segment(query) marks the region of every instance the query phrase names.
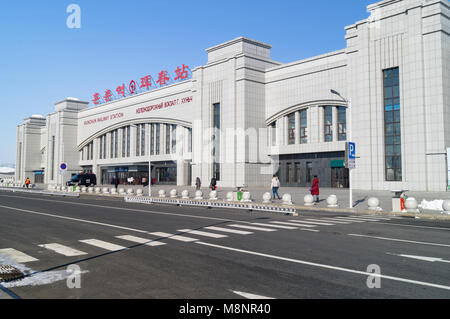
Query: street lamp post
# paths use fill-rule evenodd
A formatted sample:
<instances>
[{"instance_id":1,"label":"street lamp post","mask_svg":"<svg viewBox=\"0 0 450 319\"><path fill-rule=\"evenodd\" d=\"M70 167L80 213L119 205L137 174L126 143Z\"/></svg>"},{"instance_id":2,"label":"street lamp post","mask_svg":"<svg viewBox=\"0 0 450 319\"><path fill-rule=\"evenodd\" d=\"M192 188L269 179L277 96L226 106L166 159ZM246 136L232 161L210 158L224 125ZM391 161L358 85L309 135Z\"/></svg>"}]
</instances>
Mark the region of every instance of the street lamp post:
<instances>
[{"instance_id":1,"label":"street lamp post","mask_svg":"<svg viewBox=\"0 0 450 319\"><path fill-rule=\"evenodd\" d=\"M347 141L351 142L352 140L352 114L351 99L347 99L344 97L338 92L332 89L331 88L331 93L336 95L340 97L347 103L348 113L348 117L349 117L347 126L348 128L347 133L348 131L347 137ZM352 168L349 167L349 204L350 208L353 208L352 184Z\"/></svg>"}]
</instances>

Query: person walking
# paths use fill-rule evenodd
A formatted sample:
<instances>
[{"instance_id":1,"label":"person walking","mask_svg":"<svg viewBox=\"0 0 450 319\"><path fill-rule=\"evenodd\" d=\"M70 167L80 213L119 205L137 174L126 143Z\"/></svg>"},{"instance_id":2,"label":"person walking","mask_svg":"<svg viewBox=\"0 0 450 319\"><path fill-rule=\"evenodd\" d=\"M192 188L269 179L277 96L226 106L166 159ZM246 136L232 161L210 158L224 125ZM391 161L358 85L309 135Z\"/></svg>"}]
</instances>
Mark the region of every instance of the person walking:
<instances>
[{"instance_id":1,"label":"person walking","mask_svg":"<svg viewBox=\"0 0 450 319\"><path fill-rule=\"evenodd\" d=\"M272 180L271 185L273 197L273 199L276 199L276 196L278 199L282 199L281 198L278 193L278 190L280 186L280 182L277 176L275 175L274 174Z\"/></svg>"},{"instance_id":2,"label":"person walking","mask_svg":"<svg viewBox=\"0 0 450 319\"><path fill-rule=\"evenodd\" d=\"M210 185L210 187L212 191L216 190L216 186L217 182L215 177L214 176L211 180Z\"/></svg>"},{"instance_id":3,"label":"person walking","mask_svg":"<svg viewBox=\"0 0 450 319\"><path fill-rule=\"evenodd\" d=\"M313 195L315 198L315 202L319 202L319 180L317 176L318 175L314 175L313 183L310 189L311 195Z\"/></svg>"},{"instance_id":4,"label":"person walking","mask_svg":"<svg viewBox=\"0 0 450 319\"><path fill-rule=\"evenodd\" d=\"M114 183L116 190L118 188L119 180L115 175L113 178L113 185Z\"/></svg>"},{"instance_id":5,"label":"person walking","mask_svg":"<svg viewBox=\"0 0 450 319\"><path fill-rule=\"evenodd\" d=\"M197 177L196 180L195 184L196 186L196 190L200 190L201 186L201 181L199 177Z\"/></svg>"},{"instance_id":6,"label":"person walking","mask_svg":"<svg viewBox=\"0 0 450 319\"><path fill-rule=\"evenodd\" d=\"M26 188L29 188L29 186L31 182L29 178L30 177L27 177L25 182Z\"/></svg>"}]
</instances>

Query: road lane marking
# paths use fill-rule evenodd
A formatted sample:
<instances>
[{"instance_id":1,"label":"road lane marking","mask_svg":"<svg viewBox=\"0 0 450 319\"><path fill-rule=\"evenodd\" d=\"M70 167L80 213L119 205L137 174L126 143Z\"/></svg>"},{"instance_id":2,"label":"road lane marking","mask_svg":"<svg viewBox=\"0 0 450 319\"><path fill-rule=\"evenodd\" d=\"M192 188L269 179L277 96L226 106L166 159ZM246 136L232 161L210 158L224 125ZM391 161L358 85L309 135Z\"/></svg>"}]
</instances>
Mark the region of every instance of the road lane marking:
<instances>
[{"instance_id":1,"label":"road lane marking","mask_svg":"<svg viewBox=\"0 0 450 319\"><path fill-rule=\"evenodd\" d=\"M436 288L450 290L450 286L443 285L425 282L391 276L373 273L372 272L360 271L347 268L340 267L323 264L316 263L295 259L272 255L246 250L230 247L213 244L198 241L195 243L203 245L237 252L269 258L300 264L316 267L334 270L356 274L357 274L369 277L378 277L395 281L403 282L418 285Z\"/></svg>"},{"instance_id":2,"label":"road lane marking","mask_svg":"<svg viewBox=\"0 0 450 319\"><path fill-rule=\"evenodd\" d=\"M450 228L439 227L425 226L410 225L406 224L389 223L381 222L374 222L374 223L386 225L397 226L410 227L417 228L432 229L436 229L441 230L450 231Z\"/></svg>"},{"instance_id":3,"label":"road lane marking","mask_svg":"<svg viewBox=\"0 0 450 319\"><path fill-rule=\"evenodd\" d=\"M335 217L343 220L358 221L366 222L369 221L379 221L390 220L388 219L381 219L369 218L351 217Z\"/></svg>"},{"instance_id":4,"label":"road lane marking","mask_svg":"<svg viewBox=\"0 0 450 319\"><path fill-rule=\"evenodd\" d=\"M117 238L133 242L141 244L145 244L147 246L159 246L167 244L159 241L154 241L150 239L143 238L129 235L124 235L122 236L116 236L116 238Z\"/></svg>"},{"instance_id":5,"label":"road lane marking","mask_svg":"<svg viewBox=\"0 0 450 319\"><path fill-rule=\"evenodd\" d=\"M414 259L431 262L437 262L450 263L450 260L445 260L441 258L433 257L420 256L412 255L398 254L386 253L389 254L394 255L402 257Z\"/></svg>"},{"instance_id":6,"label":"road lane marking","mask_svg":"<svg viewBox=\"0 0 450 319\"><path fill-rule=\"evenodd\" d=\"M87 255L87 253L79 250L74 249L70 247L66 246L56 243L52 243L48 244L42 244L37 246L50 250L51 250L59 254L70 257L74 256Z\"/></svg>"},{"instance_id":7,"label":"road lane marking","mask_svg":"<svg viewBox=\"0 0 450 319\"><path fill-rule=\"evenodd\" d=\"M350 236L362 237L378 239L385 240L393 241L404 242L420 244L429 245L446 247L450 247L450 245L446 244L436 243L424 242L408 240L392 238L381 237L373 236L358 234L347 234Z\"/></svg>"},{"instance_id":8,"label":"road lane marking","mask_svg":"<svg viewBox=\"0 0 450 319\"><path fill-rule=\"evenodd\" d=\"M296 221L298 220L289 220L290 222L299 223L313 224L318 225L325 225L330 226L335 224L330 223L318 222L314 222L302 220Z\"/></svg>"},{"instance_id":9,"label":"road lane marking","mask_svg":"<svg viewBox=\"0 0 450 319\"><path fill-rule=\"evenodd\" d=\"M336 221L332 220L334 221L322 219L306 219L307 221L311 221L326 222L331 222L337 224L349 224L348 222Z\"/></svg>"},{"instance_id":10,"label":"road lane marking","mask_svg":"<svg viewBox=\"0 0 450 319\"><path fill-rule=\"evenodd\" d=\"M300 228L300 230L314 232L319 232L319 230L315 229L308 229Z\"/></svg>"},{"instance_id":11,"label":"road lane marking","mask_svg":"<svg viewBox=\"0 0 450 319\"><path fill-rule=\"evenodd\" d=\"M269 223L272 223L284 225L286 225L299 226L308 228L311 227L317 227L317 225L310 225L297 223L293 223L277 221L273 221Z\"/></svg>"},{"instance_id":12,"label":"road lane marking","mask_svg":"<svg viewBox=\"0 0 450 319\"><path fill-rule=\"evenodd\" d=\"M228 235L211 233L202 231L195 230L189 229L182 229L176 231L186 233L197 235L214 238L223 238L228 237Z\"/></svg>"},{"instance_id":13,"label":"road lane marking","mask_svg":"<svg viewBox=\"0 0 450 319\"><path fill-rule=\"evenodd\" d=\"M9 258L17 262L18 263L23 263L37 261L39 260L35 258L28 255L24 253L19 251L12 248L8 248L4 249L0 249L0 254L6 255Z\"/></svg>"},{"instance_id":14,"label":"road lane marking","mask_svg":"<svg viewBox=\"0 0 450 319\"><path fill-rule=\"evenodd\" d=\"M85 240L80 240L80 242L97 247L105 249L111 251L117 251L125 249L127 249L126 247L103 241L95 239L89 239Z\"/></svg>"},{"instance_id":15,"label":"road lane marking","mask_svg":"<svg viewBox=\"0 0 450 319\"><path fill-rule=\"evenodd\" d=\"M336 217L336 220L341 221L353 223L364 223L369 221L367 220L362 220L354 218L350 218L344 217L346 218L340 217Z\"/></svg>"},{"instance_id":16,"label":"road lane marking","mask_svg":"<svg viewBox=\"0 0 450 319\"><path fill-rule=\"evenodd\" d=\"M251 225L262 226L270 227L275 228L283 229L292 230L298 229L298 227L286 226L277 225L262 223L251 223Z\"/></svg>"},{"instance_id":17,"label":"road lane marking","mask_svg":"<svg viewBox=\"0 0 450 319\"><path fill-rule=\"evenodd\" d=\"M177 235L168 233L160 232L156 232L148 234L159 237L162 237L179 241L186 242L191 242L198 241L198 239L182 236Z\"/></svg>"},{"instance_id":18,"label":"road lane marking","mask_svg":"<svg viewBox=\"0 0 450 319\"><path fill-rule=\"evenodd\" d=\"M204 227L204 229L206 229L218 231L232 233L236 234L245 235L253 234L253 232L245 231L238 230L225 228L213 226Z\"/></svg>"},{"instance_id":19,"label":"road lane marking","mask_svg":"<svg viewBox=\"0 0 450 319\"><path fill-rule=\"evenodd\" d=\"M254 230L270 232L276 231L276 229L260 228L262 227L248 226L244 225L232 224L233 225L228 225L226 226L233 227L247 229Z\"/></svg>"},{"instance_id":20,"label":"road lane marking","mask_svg":"<svg viewBox=\"0 0 450 319\"><path fill-rule=\"evenodd\" d=\"M321 220L326 221L327 221L335 223L344 224L348 224L356 222L364 222L362 221L345 220L334 218L321 218Z\"/></svg>"},{"instance_id":21,"label":"road lane marking","mask_svg":"<svg viewBox=\"0 0 450 319\"><path fill-rule=\"evenodd\" d=\"M263 296L262 295L258 295L244 292L236 291L231 291L234 293L246 298L247 299L275 299L275 298Z\"/></svg>"}]
</instances>

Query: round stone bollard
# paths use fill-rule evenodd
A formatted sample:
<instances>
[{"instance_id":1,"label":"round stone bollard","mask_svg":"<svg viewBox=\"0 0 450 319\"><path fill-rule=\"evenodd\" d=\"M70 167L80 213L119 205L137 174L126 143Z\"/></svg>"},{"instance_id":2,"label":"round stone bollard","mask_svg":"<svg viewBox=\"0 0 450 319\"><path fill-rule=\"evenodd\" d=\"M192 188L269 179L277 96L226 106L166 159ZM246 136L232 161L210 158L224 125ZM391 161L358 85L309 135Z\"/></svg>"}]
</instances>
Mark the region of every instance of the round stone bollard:
<instances>
[{"instance_id":1,"label":"round stone bollard","mask_svg":"<svg viewBox=\"0 0 450 319\"><path fill-rule=\"evenodd\" d=\"M327 199L327 201L326 199L329 208L334 208L338 207L338 200L336 195L330 195Z\"/></svg>"},{"instance_id":2,"label":"round stone bollard","mask_svg":"<svg viewBox=\"0 0 450 319\"><path fill-rule=\"evenodd\" d=\"M86 193L87 192L87 188L88 187L85 186L81 187L81 191L82 193Z\"/></svg>"},{"instance_id":3,"label":"round stone bollard","mask_svg":"<svg viewBox=\"0 0 450 319\"><path fill-rule=\"evenodd\" d=\"M117 195L117 190L114 186L113 189L112 187L110 191L111 195Z\"/></svg>"},{"instance_id":4,"label":"round stone bollard","mask_svg":"<svg viewBox=\"0 0 450 319\"><path fill-rule=\"evenodd\" d=\"M308 194L304 196L304 206L314 206L314 199L312 195L310 194Z\"/></svg>"},{"instance_id":5,"label":"round stone bollard","mask_svg":"<svg viewBox=\"0 0 450 319\"><path fill-rule=\"evenodd\" d=\"M416 199L412 197L408 197L405 201L405 207L407 212L410 213L417 213L421 212L418 210L418 203Z\"/></svg>"},{"instance_id":6,"label":"round stone bollard","mask_svg":"<svg viewBox=\"0 0 450 319\"><path fill-rule=\"evenodd\" d=\"M177 190L176 189L172 189L169 194L170 194L171 199L172 198L176 198L177 196Z\"/></svg>"},{"instance_id":7,"label":"round stone bollard","mask_svg":"<svg viewBox=\"0 0 450 319\"><path fill-rule=\"evenodd\" d=\"M48 185L48 190L50 191L54 190L55 186L54 188L54 185Z\"/></svg>"},{"instance_id":8,"label":"round stone bollard","mask_svg":"<svg viewBox=\"0 0 450 319\"><path fill-rule=\"evenodd\" d=\"M166 196L165 190L161 189L160 191L159 189L158 195L159 193L159 197L163 198L167 197Z\"/></svg>"},{"instance_id":9,"label":"round stone bollard","mask_svg":"<svg viewBox=\"0 0 450 319\"><path fill-rule=\"evenodd\" d=\"M109 194L109 189L106 187L105 186L102 190L102 193L105 194Z\"/></svg>"},{"instance_id":10,"label":"round stone bollard","mask_svg":"<svg viewBox=\"0 0 450 319\"><path fill-rule=\"evenodd\" d=\"M263 194L263 203L267 204L270 203L271 203L271 194L268 192L267 192Z\"/></svg>"},{"instance_id":11,"label":"round stone bollard","mask_svg":"<svg viewBox=\"0 0 450 319\"><path fill-rule=\"evenodd\" d=\"M233 201L233 192L227 192L226 196L226 200L229 201Z\"/></svg>"},{"instance_id":12,"label":"round stone bollard","mask_svg":"<svg viewBox=\"0 0 450 319\"><path fill-rule=\"evenodd\" d=\"M89 192L87 193L93 193L94 191L94 187L88 187L87 191Z\"/></svg>"},{"instance_id":13,"label":"round stone bollard","mask_svg":"<svg viewBox=\"0 0 450 319\"><path fill-rule=\"evenodd\" d=\"M247 191L243 193L242 200L244 202L252 202L251 197L251 196L250 192Z\"/></svg>"},{"instance_id":14,"label":"round stone bollard","mask_svg":"<svg viewBox=\"0 0 450 319\"><path fill-rule=\"evenodd\" d=\"M132 188L128 188L127 191L127 195L133 195L134 192Z\"/></svg>"},{"instance_id":15,"label":"round stone bollard","mask_svg":"<svg viewBox=\"0 0 450 319\"><path fill-rule=\"evenodd\" d=\"M136 195L139 196L143 196L143 189L140 189L140 188L136 190Z\"/></svg>"},{"instance_id":16,"label":"round stone bollard","mask_svg":"<svg viewBox=\"0 0 450 319\"><path fill-rule=\"evenodd\" d=\"M123 188L119 188L118 192L120 196L121 195L125 195L125 189Z\"/></svg>"},{"instance_id":17,"label":"round stone bollard","mask_svg":"<svg viewBox=\"0 0 450 319\"><path fill-rule=\"evenodd\" d=\"M101 190L101 188L100 187L96 187L95 190L95 192L96 194L100 194Z\"/></svg>"},{"instance_id":18,"label":"round stone bollard","mask_svg":"<svg viewBox=\"0 0 450 319\"><path fill-rule=\"evenodd\" d=\"M195 197L194 199L198 200L202 200L203 198L203 194L201 190L197 190L195 193Z\"/></svg>"},{"instance_id":19,"label":"round stone bollard","mask_svg":"<svg viewBox=\"0 0 450 319\"><path fill-rule=\"evenodd\" d=\"M183 200L184 199L189 199L189 191L187 190L183 190L181 194Z\"/></svg>"},{"instance_id":20,"label":"round stone bollard","mask_svg":"<svg viewBox=\"0 0 450 319\"><path fill-rule=\"evenodd\" d=\"M444 200L442 204L442 208L444 213L450 214L450 200Z\"/></svg>"},{"instance_id":21,"label":"round stone bollard","mask_svg":"<svg viewBox=\"0 0 450 319\"><path fill-rule=\"evenodd\" d=\"M68 189L64 186L62 186L61 189L62 192L64 192Z\"/></svg>"},{"instance_id":22,"label":"round stone bollard","mask_svg":"<svg viewBox=\"0 0 450 319\"><path fill-rule=\"evenodd\" d=\"M218 199L217 196L217 191L211 191L209 195L209 200L214 200L214 201Z\"/></svg>"},{"instance_id":23,"label":"round stone bollard","mask_svg":"<svg viewBox=\"0 0 450 319\"><path fill-rule=\"evenodd\" d=\"M292 198L290 194L284 194L282 197L282 201L283 205L290 205L294 204L292 202Z\"/></svg>"},{"instance_id":24,"label":"round stone bollard","mask_svg":"<svg viewBox=\"0 0 450 319\"><path fill-rule=\"evenodd\" d=\"M368 200L368 209L371 210L375 211L379 211L382 209L379 206L379 199L375 197L370 197Z\"/></svg>"}]
</instances>

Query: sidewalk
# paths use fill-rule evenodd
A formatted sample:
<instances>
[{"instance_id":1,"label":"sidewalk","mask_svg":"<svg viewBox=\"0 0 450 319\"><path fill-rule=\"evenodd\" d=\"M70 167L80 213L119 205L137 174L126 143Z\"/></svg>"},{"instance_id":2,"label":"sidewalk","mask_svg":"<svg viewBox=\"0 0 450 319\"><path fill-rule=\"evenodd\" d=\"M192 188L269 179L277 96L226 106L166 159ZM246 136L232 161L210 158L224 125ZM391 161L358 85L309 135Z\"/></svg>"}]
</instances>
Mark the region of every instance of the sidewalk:
<instances>
[{"instance_id":1,"label":"sidewalk","mask_svg":"<svg viewBox=\"0 0 450 319\"><path fill-rule=\"evenodd\" d=\"M366 211L368 208L368 198L373 197L378 198L380 202L379 206L386 212L392 212L392 193L389 191L379 191L353 190L353 195L354 209L358 211ZM320 188L320 202L314 206L320 208L327 208L327 204L326 200L328 196L333 194L337 196L338 200L339 209L349 208L349 189L327 188ZM292 197L292 201L295 206L304 206L304 196L309 194L309 188L303 187L281 187L279 193L281 197L288 192ZM415 192L411 191L406 193L408 197L414 197L420 205L423 199L429 201L436 200L450 200L450 192ZM164 189L167 197L171 189L176 189L179 196L183 190L188 190L190 198L194 196L196 190L195 187L189 186L161 185L152 185L152 196L157 197L159 190ZM255 188L249 188L248 190L251 194L251 199L256 202L262 202L262 195L267 192L271 193L271 189ZM236 191L236 188L218 188L216 196L220 199L226 199L227 192ZM124 188L143 189L143 195L148 196L148 188L141 185L119 185L118 188ZM203 197L208 199L210 189L202 186ZM441 215L441 212L436 210L425 210L424 213L431 214L437 214ZM275 204L281 204L282 200L271 200ZM115 187L112 185L96 185L100 187Z\"/></svg>"}]
</instances>

